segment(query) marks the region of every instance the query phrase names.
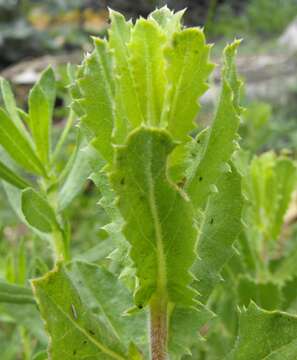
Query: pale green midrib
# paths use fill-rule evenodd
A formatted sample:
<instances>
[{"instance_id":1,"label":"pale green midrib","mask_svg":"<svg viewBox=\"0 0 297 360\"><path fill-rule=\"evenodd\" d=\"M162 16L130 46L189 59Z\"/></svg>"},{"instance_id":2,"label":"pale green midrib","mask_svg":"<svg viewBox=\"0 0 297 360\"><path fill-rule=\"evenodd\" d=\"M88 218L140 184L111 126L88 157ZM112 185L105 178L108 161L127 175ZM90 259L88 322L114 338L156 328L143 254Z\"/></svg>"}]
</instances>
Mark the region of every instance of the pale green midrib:
<instances>
[{"instance_id":1,"label":"pale green midrib","mask_svg":"<svg viewBox=\"0 0 297 360\"><path fill-rule=\"evenodd\" d=\"M107 70L104 64L104 60L102 58L101 52L96 50L96 58L97 56L99 67L100 65L101 73L103 78L104 86L106 90L107 98L108 98L111 110L112 119L114 120L114 101L113 92L111 88L111 86L108 75L107 76L108 68ZM107 48L105 48L106 52L105 55L107 55ZM108 62L108 59L105 60Z\"/></svg>"},{"instance_id":2,"label":"pale green midrib","mask_svg":"<svg viewBox=\"0 0 297 360\"><path fill-rule=\"evenodd\" d=\"M163 238L161 224L160 225L158 210L156 205L154 193L155 193L153 180L152 173L152 151L150 150L149 157L148 165L146 169L148 181L149 192L148 190L149 198L149 205L151 209L151 212L153 219L155 229L157 250L158 275L158 279L156 280L157 284L157 290L162 294L167 294L167 280L166 261L166 257L163 246ZM151 140L149 144L150 149L151 149Z\"/></svg>"},{"instance_id":3,"label":"pale green midrib","mask_svg":"<svg viewBox=\"0 0 297 360\"><path fill-rule=\"evenodd\" d=\"M179 76L178 82L174 92L173 97L171 109L168 115L168 120L169 124L170 122L175 115L176 105L179 94L182 93L180 90L183 77L186 70L186 65L185 67L186 59L187 59L189 55L188 50L185 55L183 57L183 63L182 70Z\"/></svg>"},{"instance_id":4,"label":"pale green midrib","mask_svg":"<svg viewBox=\"0 0 297 360\"><path fill-rule=\"evenodd\" d=\"M33 211L34 209L35 211L40 217L44 219L47 224L49 224L49 226L52 230L53 229L53 225L59 225L57 224L52 224L51 221L48 220L47 216L43 214L43 212L38 210L36 207L32 207Z\"/></svg>"},{"instance_id":5,"label":"pale green midrib","mask_svg":"<svg viewBox=\"0 0 297 360\"><path fill-rule=\"evenodd\" d=\"M143 121L143 115L139 99L139 95L136 89L136 86L134 78L131 67L131 64L128 58L128 54L127 45L126 45L121 32L119 29L117 22L115 22L115 28L120 39L121 49L122 47L123 57L124 61L127 68L127 71L133 92L133 96L134 96L136 100L135 105L137 108L137 113L141 116L141 120L140 123L144 122ZM127 106L125 106L126 117L127 116L128 116ZM124 98L124 95L121 90L121 98ZM123 102L122 100L123 104L125 104L124 100ZM135 125L137 124L132 124Z\"/></svg>"},{"instance_id":6,"label":"pale green midrib","mask_svg":"<svg viewBox=\"0 0 297 360\"><path fill-rule=\"evenodd\" d=\"M150 125L154 125L155 123L155 103L154 98L153 87L152 76L150 76L150 75L152 71L152 65L148 58L149 53L147 37L146 38L144 42L145 56L145 66L146 86L147 90L146 97L146 108L147 120Z\"/></svg>"},{"instance_id":7,"label":"pale green midrib","mask_svg":"<svg viewBox=\"0 0 297 360\"><path fill-rule=\"evenodd\" d=\"M265 360L269 359L270 356L275 354L278 355L278 353L284 349L285 350L287 349L285 348L291 345L291 344L296 342L296 339L292 339L292 340L280 347L276 349L269 353L270 354L265 355L265 357L259 360Z\"/></svg>"},{"instance_id":8,"label":"pale green midrib","mask_svg":"<svg viewBox=\"0 0 297 360\"><path fill-rule=\"evenodd\" d=\"M44 173L43 169L36 164L22 151L22 147L19 147L17 142L15 142L15 141L6 130L4 126L0 129L6 134L6 136L9 140L14 146L18 151L24 155L26 160L32 167L36 171L40 174L41 172L42 174ZM27 143L25 139L26 145L30 151L30 152L32 151L31 147ZM34 154L33 151L30 155Z\"/></svg>"},{"instance_id":9,"label":"pale green midrib","mask_svg":"<svg viewBox=\"0 0 297 360\"><path fill-rule=\"evenodd\" d=\"M71 316L66 313L61 306L55 303L45 292L46 291L42 291L44 296L45 296L64 317L78 330L91 342L102 352L108 355L114 359L117 360L127 360L127 359L116 353L95 339L83 328L72 319Z\"/></svg>"},{"instance_id":10,"label":"pale green midrib","mask_svg":"<svg viewBox=\"0 0 297 360\"><path fill-rule=\"evenodd\" d=\"M50 113L49 108L46 111L42 110L40 110L40 103L37 109L36 107L38 113L36 117L37 120L41 118L46 117L46 122L39 122L40 126L34 126L32 130L33 134L35 129L35 136L34 136L37 149L37 153L38 153L40 158L46 162L44 163L48 163L50 152L51 145L50 136ZM48 108L50 105L43 90L41 88L40 90L44 97L45 101L48 106ZM47 137L43 140L44 129L47 133ZM35 125L38 125L38 121L37 123L35 120ZM43 158L45 154L45 159L43 159Z\"/></svg>"},{"instance_id":11,"label":"pale green midrib","mask_svg":"<svg viewBox=\"0 0 297 360\"><path fill-rule=\"evenodd\" d=\"M101 310L107 321L117 338L120 340L120 336L115 327L112 320L110 318L107 314L103 305L101 304L93 293L93 290L90 290L94 299L96 299ZM83 275L84 283L88 283L87 282L84 276Z\"/></svg>"}]
</instances>

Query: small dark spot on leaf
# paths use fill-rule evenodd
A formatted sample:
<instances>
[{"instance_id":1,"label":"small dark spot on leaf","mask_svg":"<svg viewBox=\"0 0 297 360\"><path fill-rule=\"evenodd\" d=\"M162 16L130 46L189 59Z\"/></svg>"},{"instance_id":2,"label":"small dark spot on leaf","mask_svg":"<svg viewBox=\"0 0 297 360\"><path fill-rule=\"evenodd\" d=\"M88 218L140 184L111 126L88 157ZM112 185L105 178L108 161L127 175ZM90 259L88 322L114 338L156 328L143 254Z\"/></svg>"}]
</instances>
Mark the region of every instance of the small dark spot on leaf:
<instances>
[{"instance_id":1,"label":"small dark spot on leaf","mask_svg":"<svg viewBox=\"0 0 297 360\"><path fill-rule=\"evenodd\" d=\"M203 179L203 177L200 176L199 179L200 183Z\"/></svg>"},{"instance_id":2,"label":"small dark spot on leaf","mask_svg":"<svg viewBox=\"0 0 297 360\"><path fill-rule=\"evenodd\" d=\"M87 340L84 340L83 343L83 345L86 345L87 344Z\"/></svg>"},{"instance_id":3,"label":"small dark spot on leaf","mask_svg":"<svg viewBox=\"0 0 297 360\"><path fill-rule=\"evenodd\" d=\"M73 355L76 355L77 354L77 350L75 348L73 351Z\"/></svg>"},{"instance_id":4,"label":"small dark spot on leaf","mask_svg":"<svg viewBox=\"0 0 297 360\"><path fill-rule=\"evenodd\" d=\"M138 306L139 309L142 309L143 307L142 303L141 305L140 303Z\"/></svg>"},{"instance_id":5,"label":"small dark spot on leaf","mask_svg":"<svg viewBox=\"0 0 297 360\"><path fill-rule=\"evenodd\" d=\"M212 218L211 217L210 224L213 224L214 223L214 219Z\"/></svg>"},{"instance_id":6,"label":"small dark spot on leaf","mask_svg":"<svg viewBox=\"0 0 297 360\"><path fill-rule=\"evenodd\" d=\"M94 336L95 334L96 333L92 330L88 330L89 333Z\"/></svg>"},{"instance_id":7,"label":"small dark spot on leaf","mask_svg":"<svg viewBox=\"0 0 297 360\"><path fill-rule=\"evenodd\" d=\"M125 178L124 177L120 180L120 184L123 185L125 184Z\"/></svg>"},{"instance_id":8,"label":"small dark spot on leaf","mask_svg":"<svg viewBox=\"0 0 297 360\"><path fill-rule=\"evenodd\" d=\"M197 141L197 144L200 144L201 142L201 140L199 138Z\"/></svg>"}]
</instances>

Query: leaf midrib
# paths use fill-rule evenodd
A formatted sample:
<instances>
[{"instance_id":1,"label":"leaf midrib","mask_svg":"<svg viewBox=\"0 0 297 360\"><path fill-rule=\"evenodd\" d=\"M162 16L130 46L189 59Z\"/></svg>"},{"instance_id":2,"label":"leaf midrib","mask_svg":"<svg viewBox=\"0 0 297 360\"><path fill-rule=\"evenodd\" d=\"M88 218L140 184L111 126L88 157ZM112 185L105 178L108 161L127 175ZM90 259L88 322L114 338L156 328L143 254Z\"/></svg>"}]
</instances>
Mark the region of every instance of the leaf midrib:
<instances>
[{"instance_id":1,"label":"leaf midrib","mask_svg":"<svg viewBox=\"0 0 297 360\"><path fill-rule=\"evenodd\" d=\"M82 327L72 319L70 315L69 315L64 311L62 307L52 300L50 296L46 295L48 294L42 290L43 294L62 315L80 332L102 352L108 355L112 358L116 360L126 360L126 359L117 353L110 349L104 345L99 341L95 339Z\"/></svg>"}]
</instances>

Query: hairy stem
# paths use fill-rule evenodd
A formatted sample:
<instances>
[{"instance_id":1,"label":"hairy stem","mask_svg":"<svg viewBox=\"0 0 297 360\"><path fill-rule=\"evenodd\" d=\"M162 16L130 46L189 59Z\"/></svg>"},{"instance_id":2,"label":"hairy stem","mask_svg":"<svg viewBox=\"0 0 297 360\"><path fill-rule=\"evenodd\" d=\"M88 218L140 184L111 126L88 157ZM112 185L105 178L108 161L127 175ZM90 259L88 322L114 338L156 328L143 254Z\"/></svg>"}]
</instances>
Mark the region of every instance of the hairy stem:
<instances>
[{"instance_id":1,"label":"hairy stem","mask_svg":"<svg viewBox=\"0 0 297 360\"><path fill-rule=\"evenodd\" d=\"M168 321L167 320L167 309L168 305L166 297L156 296L151 300L150 309L150 327L151 349L151 360L168 360L167 347L167 335L168 331L167 326Z\"/></svg>"}]
</instances>

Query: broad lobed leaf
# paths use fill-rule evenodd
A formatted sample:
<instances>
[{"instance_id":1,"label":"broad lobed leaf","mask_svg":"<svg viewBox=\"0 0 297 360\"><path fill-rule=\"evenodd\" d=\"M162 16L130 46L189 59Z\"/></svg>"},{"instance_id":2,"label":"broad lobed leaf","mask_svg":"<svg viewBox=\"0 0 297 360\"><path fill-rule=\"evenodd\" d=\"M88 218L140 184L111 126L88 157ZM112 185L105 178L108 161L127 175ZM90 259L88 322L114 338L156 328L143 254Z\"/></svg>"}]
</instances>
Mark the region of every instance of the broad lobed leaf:
<instances>
[{"instance_id":1,"label":"broad lobed leaf","mask_svg":"<svg viewBox=\"0 0 297 360\"><path fill-rule=\"evenodd\" d=\"M82 262L75 262L66 266L58 265L58 267L43 277L32 282L41 313L46 323L46 327L51 339L49 352L52 359L70 358L109 359L123 360L127 359L128 347L131 340L131 333L133 339L141 343L146 336L144 314L133 317L123 317L122 314L132 300L128 292L114 276L102 268Z\"/></svg>"},{"instance_id":2,"label":"broad lobed leaf","mask_svg":"<svg viewBox=\"0 0 297 360\"><path fill-rule=\"evenodd\" d=\"M291 360L295 359L297 355L297 317L277 311L270 312L260 309L252 302L247 309L242 311L240 315L239 328L239 334L233 350L226 358L226 360L274 360L286 359Z\"/></svg>"},{"instance_id":3,"label":"broad lobed leaf","mask_svg":"<svg viewBox=\"0 0 297 360\"><path fill-rule=\"evenodd\" d=\"M118 205L126 223L123 230L124 234L131 245L131 257L135 264L140 285L136 297L137 306L142 307L146 304L154 293L159 290L166 293L171 302L183 305L189 305L194 304L193 299L195 292L189 287L192 278L188 270L195 258L194 248L197 234L193 221L193 211L192 206L185 194L174 185L166 175L166 166L167 158L174 147L174 143L166 131L148 128L140 128L131 133L125 146L117 149L115 166L111 178L115 190L119 197Z\"/></svg>"}]
</instances>

